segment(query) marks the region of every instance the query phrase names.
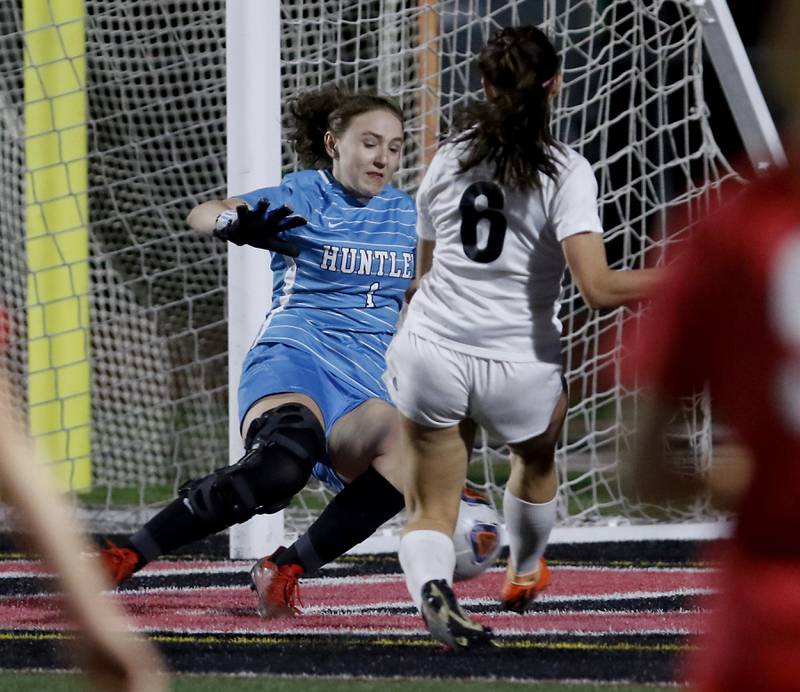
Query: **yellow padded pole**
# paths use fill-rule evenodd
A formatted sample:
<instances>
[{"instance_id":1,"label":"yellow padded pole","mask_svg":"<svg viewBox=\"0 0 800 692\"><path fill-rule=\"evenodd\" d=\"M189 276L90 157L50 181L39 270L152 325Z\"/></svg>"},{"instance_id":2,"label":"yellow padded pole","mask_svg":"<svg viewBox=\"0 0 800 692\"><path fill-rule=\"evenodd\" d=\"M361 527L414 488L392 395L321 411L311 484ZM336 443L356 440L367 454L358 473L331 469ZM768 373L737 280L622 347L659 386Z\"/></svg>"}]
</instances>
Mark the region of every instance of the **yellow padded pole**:
<instances>
[{"instance_id":1,"label":"yellow padded pole","mask_svg":"<svg viewBox=\"0 0 800 692\"><path fill-rule=\"evenodd\" d=\"M90 380L88 188L85 18L83 0L23 0L24 36L24 104L26 184L26 251L28 266L28 395L31 433L52 463L59 486L65 490L81 490L91 484L91 421Z\"/></svg>"}]
</instances>

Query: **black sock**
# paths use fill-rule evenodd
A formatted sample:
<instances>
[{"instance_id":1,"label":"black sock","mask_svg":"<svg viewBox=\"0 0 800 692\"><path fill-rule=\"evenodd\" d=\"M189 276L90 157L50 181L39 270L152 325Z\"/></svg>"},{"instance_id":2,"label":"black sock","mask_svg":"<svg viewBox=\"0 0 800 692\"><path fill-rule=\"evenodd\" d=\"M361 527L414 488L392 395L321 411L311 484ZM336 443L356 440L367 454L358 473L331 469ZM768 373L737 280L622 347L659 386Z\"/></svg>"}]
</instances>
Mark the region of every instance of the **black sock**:
<instances>
[{"instance_id":1,"label":"black sock","mask_svg":"<svg viewBox=\"0 0 800 692\"><path fill-rule=\"evenodd\" d=\"M129 544L141 557L139 567L170 551L206 537L227 528L223 522L210 523L202 520L191 511L182 497L178 497L158 513L128 539Z\"/></svg>"},{"instance_id":2,"label":"black sock","mask_svg":"<svg viewBox=\"0 0 800 692\"><path fill-rule=\"evenodd\" d=\"M404 496L371 466L367 471L357 478L334 497L319 517L299 539L274 560L279 565L292 563L301 565L306 572L311 572L341 555L371 535L384 523L396 515L404 506Z\"/></svg>"}]
</instances>

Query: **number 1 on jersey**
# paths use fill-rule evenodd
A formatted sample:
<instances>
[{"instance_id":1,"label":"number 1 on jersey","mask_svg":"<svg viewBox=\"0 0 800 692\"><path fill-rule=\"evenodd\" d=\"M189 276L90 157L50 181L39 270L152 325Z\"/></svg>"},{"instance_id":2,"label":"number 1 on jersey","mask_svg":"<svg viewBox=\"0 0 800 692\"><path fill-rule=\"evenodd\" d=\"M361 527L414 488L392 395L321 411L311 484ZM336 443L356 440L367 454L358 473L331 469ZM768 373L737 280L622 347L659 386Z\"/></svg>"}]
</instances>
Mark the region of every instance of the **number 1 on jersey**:
<instances>
[{"instance_id":1,"label":"number 1 on jersey","mask_svg":"<svg viewBox=\"0 0 800 692\"><path fill-rule=\"evenodd\" d=\"M375 293L380 287L380 283L376 281L371 284L366 295L366 301L365 308L374 308L375 306L373 297Z\"/></svg>"}]
</instances>

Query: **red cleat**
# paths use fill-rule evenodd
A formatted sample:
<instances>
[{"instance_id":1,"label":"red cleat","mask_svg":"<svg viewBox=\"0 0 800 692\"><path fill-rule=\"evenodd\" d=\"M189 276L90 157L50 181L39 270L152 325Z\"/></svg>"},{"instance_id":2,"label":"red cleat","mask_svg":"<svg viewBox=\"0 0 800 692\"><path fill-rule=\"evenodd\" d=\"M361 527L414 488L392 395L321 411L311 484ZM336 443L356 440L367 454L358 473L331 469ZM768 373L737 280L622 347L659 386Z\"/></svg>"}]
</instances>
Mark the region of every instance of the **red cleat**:
<instances>
[{"instance_id":1,"label":"red cleat","mask_svg":"<svg viewBox=\"0 0 800 692\"><path fill-rule=\"evenodd\" d=\"M132 549L123 547L119 547L110 541L106 539L107 547L99 551L99 558L106 573L110 578L115 587L130 578L138 569L140 557L136 551Z\"/></svg>"},{"instance_id":2,"label":"red cleat","mask_svg":"<svg viewBox=\"0 0 800 692\"><path fill-rule=\"evenodd\" d=\"M505 580L501 592L501 605L504 610L509 610L519 613L524 612L528 607L548 585L550 580L548 567L544 559L540 559L539 568L536 572L523 575L515 575L511 563L509 562Z\"/></svg>"},{"instance_id":3,"label":"red cleat","mask_svg":"<svg viewBox=\"0 0 800 692\"><path fill-rule=\"evenodd\" d=\"M295 604L295 600L301 604L298 579L304 572L303 568L296 564L276 565L272 560L285 549L280 547L272 555L262 558L254 564L251 570L251 587L258 594L258 612L261 617L267 619L287 616L292 618L301 612Z\"/></svg>"}]
</instances>

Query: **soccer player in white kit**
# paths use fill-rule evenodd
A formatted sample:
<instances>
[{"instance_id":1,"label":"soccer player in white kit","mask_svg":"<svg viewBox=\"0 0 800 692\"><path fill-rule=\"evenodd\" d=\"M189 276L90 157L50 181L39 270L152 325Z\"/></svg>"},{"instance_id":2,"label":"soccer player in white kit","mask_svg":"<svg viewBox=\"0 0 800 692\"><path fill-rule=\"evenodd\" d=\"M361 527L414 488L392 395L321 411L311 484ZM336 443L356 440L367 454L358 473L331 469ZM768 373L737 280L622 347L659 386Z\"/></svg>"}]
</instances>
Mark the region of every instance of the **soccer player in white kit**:
<instances>
[{"instance_id":1,"label":"soccer player in white kit","mask_svg":"<svg viewBox=\"0 0 800 692\"><path fill-rule=\"evenodd\" d=\"M420 280L405 321L387 352L386 382L393 401L403 415L410 471L405 494L409 520L398 551L409 591L433 636L454 648L490 642L491 630L471 620L460 608L450 588L455 561L452 537L476 426L481 424L494 439L510 444L512 470L503 496L511 559L501 597L503 608L521 613L549 581L547 567L542 557L556 514L557 477L553 453L568 408L560 354L559 298L565 265L591 308L610 307L643 297L659 279L660 270L613 271L608 267L597 208L597 185L587 160L552 137L549 126L549 102L560 86L559 57L545 34L534 26L501 29L482 50L478 58L486 99L468 108L457 131L437 153L417 193L418 223L417 275Z\"/></svg>"}]
</instances>

